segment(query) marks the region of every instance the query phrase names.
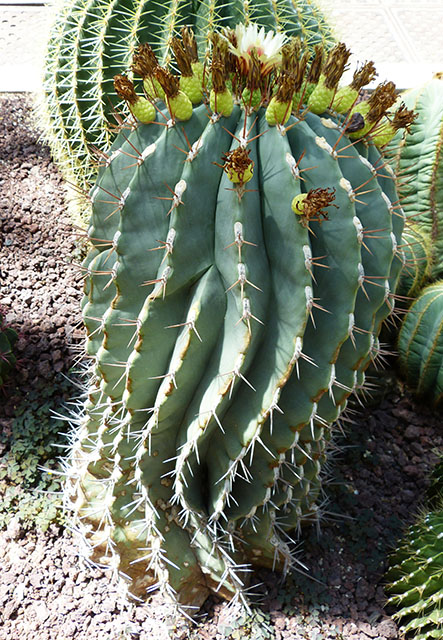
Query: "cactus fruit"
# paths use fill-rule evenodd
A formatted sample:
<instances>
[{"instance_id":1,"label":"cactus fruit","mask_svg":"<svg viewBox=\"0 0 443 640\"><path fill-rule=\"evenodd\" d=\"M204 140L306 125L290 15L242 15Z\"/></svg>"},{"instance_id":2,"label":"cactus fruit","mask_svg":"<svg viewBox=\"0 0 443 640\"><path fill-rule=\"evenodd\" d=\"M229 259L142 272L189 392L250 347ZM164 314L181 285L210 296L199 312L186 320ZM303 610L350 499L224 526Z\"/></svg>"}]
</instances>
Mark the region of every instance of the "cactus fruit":
<instances>
[{"instance_id":1,"label":"cactus fruit","mask_svg":"<svg viewBox=\"0 0 443 640\"><path fill-rule=\"evenodd\" d=\"M404 371L407 381L419 396L430 396L436 405L443 399L443 281L437 281L423 289L410 308L403 321L398 338L399 366Z\"/></svg>"},{"instance_id":2,"label":"cactus fruit","mask_svg":"<svg viewBox=\"0 0 443 640\"><path fill-rule=\"evenodd\" d=\"M13 353L13 347L18 338L17 333L10 327L5 325L3 316L0 312L0 386L3 384L8 374L15 363L16 359Z\"/></svg>"},{"instance_id":3,"label":"cactus fruit","mask_svg":"<svg viewBox=\"0 0 443 640\"><path fill-rule=\"evenodd\" d=\"M442 638L443 632L443 466L441 461L435 468L431 476L431 484L427 492L427 503L415 524L408 529L399 547L391 556L388 570L385 576L387 583L386 592L389 597L388 604L396 608L393 618L400 622L400 632L413 640L433 640Z\"/></svg>"},{"instance_id":4,"label":"cactus fruit","mask_svg":"<svg viewBox=\"0 0 443 640\"><path fill-rule=\"evenodd\" d=\"M332 44L333 38L329 27L313 0L227 0L169 0L162 2L146 0L70 0L63 3L57 13L50 33L45 60L45 73L39 111L45 138L49 144L54 157L69 181L82 191L88 190L95 177L97 168L93 151L108 149L114 135L116 120L115 113L121 109L122 103L112 91L113 76L129 67L132 56L139 42L149 41L162 64L168 62L171 57L173 36L185 25L194 28L201 62L193 61L189 73L182 73L182 83L193 83L194 71L201 71L208 52L209 36L216 28L232 27L239 22L253 22L289 35L300 35L305 49L310 50L317 44ZM157 80L151 78L146 87L148 94L153 84L161 92Z\"/></svg>"},{"instance_id":5,"label":"cactus fruit","mask_svg":"<svg viewBox=\"0 0 443 640\"><path fill-rule=\"evenodd\" d=\"M67 470L67 501L74 505L75 521L93 560L112 566L128 579L131 592L140 597L158 586L183 604L199 607L212 590L227 598L247 598L249 564L289 570L297 562L291 552L290 531L317 514L316 501L321 492L321 476L332 425L346 405L347 398L364 379L364 369L376 354L379 325L393 307L393 293L402 263L399 247L404 223L393 177L369 137L350 143L345 131L349 118L329 112L318 117L292 99L311 73L293 53L301 47L295 39L282 43L278 35L261 34L250 46L257 27L239 25L235 31L211 34L212 58L207 60L207 77L202 77L203 102L182 119L170 101L184 85L168 70L149 69L164 89L166 104L155 100L156 120L147 125L127 120L104 159L91 195L93 214L87 236L93 246L83 265L86 274L83 314L87 332L87 351L93 362L87 400ZM278 123L269 125L269 108L274 96L290 113L272 112ZM245 103L244 96L262 96L258 104ZM180 52L192 36L185 29ZM142 50L147 66L152 56L143 44Z\"/></svg>"},{"instance_id":6,"label":"cactus fruit","mask_svg":"<svg viewBox=\"0 0 443 640\"><path fill-rule=\"evenodd\" d=\"M392 157L392 166L399 179L399 193L406 216L412 218L417 223L417 227L431 238L433 254L431 275L433 279L442 277L443 273L443 79L436 77L423 86L403 93L400 98L407 106L416 112L417 118L403 135L397 134L386 150Z\"/></svg>"}]
</instances>

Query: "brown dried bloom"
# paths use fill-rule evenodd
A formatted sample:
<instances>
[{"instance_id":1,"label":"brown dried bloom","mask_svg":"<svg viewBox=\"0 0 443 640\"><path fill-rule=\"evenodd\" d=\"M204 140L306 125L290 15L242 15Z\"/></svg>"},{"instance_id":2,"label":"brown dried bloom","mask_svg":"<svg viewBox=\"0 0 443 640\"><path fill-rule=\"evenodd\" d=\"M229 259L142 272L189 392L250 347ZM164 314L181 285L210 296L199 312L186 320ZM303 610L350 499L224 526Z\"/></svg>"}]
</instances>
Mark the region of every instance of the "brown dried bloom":
<instances>
[{"instance_id":1,"label":"brown dried bloom","mask_svg":"<svg viewBox=\"0 0 443 640\"><path fill-rule=\"evenodd\" d=\"M384 82L378 86L368 100L369 110L367 117L367 122L376 123L385 115L387 111L395 102L397 98L395 84L392 82Z\"/></svg>"},{"instance_id":2,"label":"brown dried bloom","mask_svg":"<svg viewBox=\"0 0 443 640\"><path fill-rule=\"evenodd\" d=\"M286 71L282 71L279 76L278 81L278 89L276 94L276 98L278 102L284 103L288 103L292 100L295 92L295 78L293 74Z\"/></svg>"},{"instance_id":3,"label":"brown dried bloom","mask_svg":"<svg viewBox=\"0 0 443 640\"><path fill-rule=\"evenodd\" d=\"M258 88L260 88L262 79L261 74L261 64L257 54L255 50L252 50L250 54L250 59L249 68L247 74L246 82L246 86L251 92Z\"/></svg>"},{"instance_id":4,"label":"brown dried bloom","mask_svg":"<svg viewBox=\"0 0 443 640\"><path fill-rule=\"evenodd\" d=\"M114 86L115 90L119 97L123 99L132 105L136 103L139 99L135 92L134 86L130 79L123 75L115 75L114 78Z\"/></svg>"},{"instance_id":5,"label":"brown dried bloom","mask_svg":"<svg viewBox=\"0 0 443 640\"><path fill-rule=\"evenodd\" d=\"M324 48L320 45L316 45L315 50L314 58L311 63L307 78L307 83L318 83L322 70L323 64Z\"/></svg>"},{"instance_id":6,"label":"brown dried bloom","mask_svg":"<svg viewBox=\"0 0 443 640\"><path fill-rule=\"evenodd\" d=\"M350 87L355 90L358 91L364 86L370 82L378 75L373 62L369 61L364 64L361 68L356 70L353 75L353 78L350 84Z\"/></svg>"},{"instance_id":7,"label":"brown dried bloom","mask_svg":"<svg viewBox=\"0 0 443 640\"><path fill-rule=\"evenodd\" d=\"M254 163L249 156L250 150L240 146L235 149L223 155L222 158L224 162L223 169L227 174L232 182L242 184L251 180Z\"/></svg>"},{"instance_id":8,"label":"brown dried bloom","mask_svg":"<svg viewBox=\"0 0 443 640\"><path fill-rule=\"evenodd\" d=\"M281 55L282 59L281 64L281 69L284 71L290 72L294 70L295 63L298 59L300 55L301 48L301 44L299 39L293 37L290 41L284 44L281 49Z\"/></svg>"},{"instance_id":9,"label":"brown dried bloom","mask_svg":"<svg viewBox=\"0 0 443 640\"><path fill-rule=\"evenodd\" d=\"M172 74L166 69L162 67L158 67L155 72L155 76L165 93L168 98L171 99L177 96L180 90L179 79Z\"/></svg>"},{"instance_id":10,"label":"brown dried bloom","mask_svg":"<svg viewBox=\"0 0 443 640\"><path fill-rule=\"evenodd\" d=\"M303 226L307 226L310 221L316 220L321 224L322 220L328 220L328 213L322 210L325 208L332 205L338 208L333 202L335 198L335 189L330 189L319 188L315 189L311 189L306 195L305 198L296 205L297 212L301 217L300 221Z\"/></svg>"},{"instance_id":11,"label":"brown dried bloom","mask_svg":"<svg viewBox=\"0 0 443 640\"><path fill-rule=\"evenodd\" d=\"M309 59L309 52L305 52L302 57L296 60L295 68L294 73L294 89L296 93L301 89L304 80Z\"/></svg>"},{"instance_id":12,"label":"brown dried bloom","mask_svg":"<svg viewBox=\"0 0 443 640\"><path fill-rule=\"evenodd\" d=\"M391 122L392 126L396 129L405 128L409 133L409 128L414 121L418 116L418 114L412 110L407 109L406 104L402 103L395 113L393 117Z\"/></svg>"},{"instance_id":13,"label":"brown dried bloom","mask_svg":"<svg viewBox=\"0 0 443 640\"><path fill-rule=\"evenodd\" d=\"M171 44L177 64L177 65L183 77L190 77L193 75L193 71L191 65L192 60L186 48L184 47L182 42L177 38L172 38Z\"/></svg>"},{"instance_id":14,"label":"brown dried bloom","mask_svg":"<svg viewBox=\"0 0 443 640\"><path fill-rule=\"evenodd\" d=\"M212 87L215 93L223 93L226 89L227 72L225 66L221 60L213 60L210 68L212 76Z\"/></svg>"},{"instance_id":15,"label":"brown dried bloom","mask_svg":"<svg viewBox=\"0 0 443 640\"><path fill-rule=\"evenodd\" d=\"M325 77L325 86L329 89L335 89L338 85L341 78L348 65L347 63L351 53L344 43L338 43L330 52L323 72Z\"/></svg>"},{"instance_id":16,"label":"brown dried bloom","mask_svg":"<svg viewBox=\"0 0 443 640\"><path fill-rule=\"evenodd\" d=\"M197 44L192 29L187 27L183 27L181 31L182 37L183 45L189 57L191 62L198 62L198 57Z\"/></svg>"},{"instance_id":17,"label":"brown dried bloom","mask_svg":"<svg viewBox=\"0 0 443 640\"><path fill-rule=\"evenodd\" d=\"M156 55L149 44L143 43L138 46L133 56L131 67L132 72L143 79L154 75L156 69L159 65Z\"/></svg>"}]
</instances>

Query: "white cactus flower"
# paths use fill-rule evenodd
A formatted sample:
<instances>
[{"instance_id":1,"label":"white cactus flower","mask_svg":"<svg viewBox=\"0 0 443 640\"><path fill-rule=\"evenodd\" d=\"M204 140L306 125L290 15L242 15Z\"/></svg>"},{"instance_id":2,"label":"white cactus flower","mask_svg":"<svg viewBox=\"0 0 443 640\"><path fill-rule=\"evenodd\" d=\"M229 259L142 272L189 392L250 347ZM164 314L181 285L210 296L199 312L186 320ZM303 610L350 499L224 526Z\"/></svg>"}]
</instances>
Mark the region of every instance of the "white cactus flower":
<instances>
[{"instance_id":1,"label":"white cactus flower","mask_svg":"<svg viewBox=\"0 0 443 640\"><path fill-rule=\"evenodd\" d=\"M281 63L281 49L286 39L285 35L271 31L265 32L264 26L259 29L258 24L250 23L247 27L243 24L238 24L235 28L236 46L229 42L230 51L240 59L241 63L244 67L243 71L246 72L250 65L250 56L254 49L261 64L261 74L265 75Z\"/></svg>"}]
</instances>

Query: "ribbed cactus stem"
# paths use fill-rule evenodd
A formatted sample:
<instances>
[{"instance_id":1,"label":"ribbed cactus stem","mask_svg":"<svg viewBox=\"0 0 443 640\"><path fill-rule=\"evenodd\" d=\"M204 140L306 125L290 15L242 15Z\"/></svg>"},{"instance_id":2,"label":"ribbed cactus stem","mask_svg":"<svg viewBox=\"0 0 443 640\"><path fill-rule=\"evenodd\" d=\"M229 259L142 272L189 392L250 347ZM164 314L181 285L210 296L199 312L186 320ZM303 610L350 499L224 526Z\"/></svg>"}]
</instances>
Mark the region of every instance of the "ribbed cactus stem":
<instances>
[{"instance_id":1,"label":"ribbed cactus stem","mask_svg":"<svg viewBox=\"0 0 443 640\"><path fill-rule=\"evenodd\" d=\"M390 556L388 570L385 577L389 606L395 608L393 616L399 624L401 633L416 640L433 640L441 637L442 629L443 567L443 500L441 492L443 477L443 466L441 460L431 473L431 485L427 492L427 501L415 523L407 529L397 548Z\"/></svg>"},{"instance_id":2,"label":"ribbed cactus stem","mask_svg":"<svg viewBox=\"0 0 443 640\"><path fill-rule=\"evenodd\" d=\"M381 322L387 317L402 262L398 248L404 226L393 179L371 139L353 144L345 135L346 117L329 112L320 117L294 101L294 93L303 88L306 67L291 55L300 45L252 24L211 36L214 57L205 59L213 83L208 97L207 78L201 77L202 103L195 106L181 91L181 77L165 66L155 65L155 75L165 91L165 102L155 101L155 122L123 128L107 154L92 193L93 213L88 235L93 248L85 261L86 280L83 306L89 354L94 361L84 419L73 448L69 487L77 521L94 559L117 568L131 581L130 590L140 598L156 585L181 603L199 607L212 590L230 599L246 599L248 562L287 571L296 563L288 544L290 531L321 516L316 503L321 491L321 473L335 421L360 383L375 349ZM190 32L183 30L181 40L171 40L171 48L187 78L195 55ZM252 105L253 92L259 91L257 104ZM317 48L317 61L326 56Z\"/></svg>"},{"instance_id":3,"label":"ribbed cactus stem","mask_svg":"<svg viewBox=\"0 0 443 640\"><path fill-rule=\"evenodd\" d=\"M387 152L392 158L392 165L399 176L399 191L406 214L416 223L419 230L430 236L432 243L432 278L440 278L443 273L443 176L443 80L437 76L424 85L402 93L399 99L399 107L403 102L406 109L413 109L417 115L405 132L400 130L388 146Z\"/></svg>"}]
</instances>

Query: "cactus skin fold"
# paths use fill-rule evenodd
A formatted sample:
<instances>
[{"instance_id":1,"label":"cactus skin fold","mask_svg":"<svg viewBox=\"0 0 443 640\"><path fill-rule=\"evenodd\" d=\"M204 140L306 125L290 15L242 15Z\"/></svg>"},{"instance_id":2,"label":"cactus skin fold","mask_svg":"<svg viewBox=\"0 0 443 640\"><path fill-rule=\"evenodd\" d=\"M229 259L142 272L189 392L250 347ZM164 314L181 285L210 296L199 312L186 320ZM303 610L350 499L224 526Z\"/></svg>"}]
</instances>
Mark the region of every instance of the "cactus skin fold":
<instances>
[{"instance_id":1,"label":"cactus skin fold","mask_svg":"<svg viewBox=\"0 0 443 640\"><path fill-rule=\"evenodd\" d=\"M400 247L404 218L395 189L395 181L369 136L351 144L345 133L347 117L330 111L317 115L295 105L283 124L270 125L267 111L275 83L277 99L293 106L291 91L299 91L276 66L254 75L238 63L236 83L228 83L230 58L226 52L226 65L211 64L213 92L231 96L229 115L213 112L207 91L185 120L177 118L169 96L178 94L177 82L164 71L156 73L166 93L166 104L155 100L156 120L148 124L127 120L106 155L91 193L92 215L88 236L92 247L85 261L85 293L82 306L87 335L86 350L92 361L88 395L67 470L66 498L92 560L121 572L133 594L143 599L153 588L161 588L182 605L199 607L212 591L228 599L247 601L250 564L288 571L296 565L291 531L321 516L317 503L322 491L322 469L333 432L332 426L345 408L349 395L363 384L365 368L377 354L379 328L394 306L392 295L404 260ZM244 104L245 88L261 96L259 104ZM224 45L215 37L213 59Z\"/></svg>"}]
</instances>

